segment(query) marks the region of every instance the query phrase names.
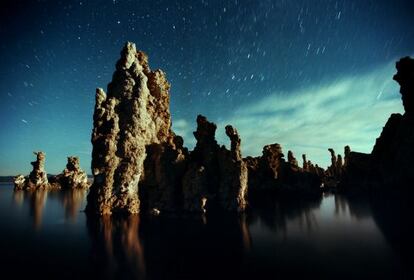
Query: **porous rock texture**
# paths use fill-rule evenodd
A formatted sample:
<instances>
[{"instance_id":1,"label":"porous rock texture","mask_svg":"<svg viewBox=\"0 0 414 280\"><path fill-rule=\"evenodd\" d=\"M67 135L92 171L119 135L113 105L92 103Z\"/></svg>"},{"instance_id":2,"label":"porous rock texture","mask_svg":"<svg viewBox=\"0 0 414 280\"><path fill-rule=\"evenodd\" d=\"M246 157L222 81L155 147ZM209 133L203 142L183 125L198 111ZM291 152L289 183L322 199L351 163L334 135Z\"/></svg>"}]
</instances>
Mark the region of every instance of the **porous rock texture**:
<instances>
[{"instance_id":1,"label":"porous rock texture","mask_svg":"<svg viewBox=\"0 0 414 280\"><path fill-rule=\"evenodd\" d=\"M88 178L86 172L81 169L80 164L79 158L75 156L71 156L67 158L67 163L66 167L61 174L57 175L55 179L61 186L64 189L88 189L90 185L88 182Z\"/></svg>"},{"instance_id":2,"label":"porous rock texture","mask_svg":"<svg viewBox=\"0 0 414 280\"><path fill-rule=\"evenodd\" d=\"M14 179L15 190L36 190L40 189L45 190L54 190L63 188L66 189L73 189L78 188L85 189L89 188L89 185L87 175L80 167L79 158L74 156L68 157L68 161L66 167L61 174L54 176L50 176L49 179L45 170L45 153L40 151L41 152L34 152L37 161L31 162L33 169L29 176L25 177L22 175L17 175Z\"/></svg>"},{"instance_id":3,"label":"porous rock texture","mask_svg":"<svg viewBox=\"0 0 414 280\"><path fill-rule=\"evenodd\" d=\"M144 176L139 185L139 195L141 202L141 209L149 210L154 213L159 213L159 211L174 211L181 208L182 196L182 179L187 167L187 162L188 152L187 148L183 147L183 139L179 136L174 136L173 142L155 143L148 145L146 149L147 155L144 162Z\"/></svg>"},{"instance_id":4,"label":"porous rock texture","mask_svg":"<svg viewBox=\"0 0 414 280\"><path fill-rule=\"evenodd\" d=\"M23 175L17 175L14 179L15 190L27 190L48 189L50 186L48 179L47 174L44 167L45 165L45 153L41 151L33 153L36 155L36 161L31 162L33 169L29 175L26 179Z\"/></svg>"},{"instance_id":5,"label":"porous rock texture","mask_svg":"<svg viewBox=\"0 0 414 280\"><path fill-rule=\"evenodd\" d=\"M396 63L397 73L392 78L399 83L403 106L405 111L404 115L398 114L392 114L388 120L380 136L377 140L371 154L367 154L350 152L346 155L345 164L346 165L340 186L341 190L360 190L385 189L392 189L409 190L414 180L414 163L412 160L414 156L414 59L405 56Z\"/></svg>"},{"instance_id":6,"label":"porous rock texture","mask_svg":"<svg viewBox=\"0 0 414 280\"><path fill-rule=\"evenodd\" d=\"M246 205L245 195L247 191L247 169L241 157L240 148L240 138L233 127L226 127L226 132L231 140L231 151L219 146L215 139L216 125L207 121L204 116L197 116L197 131L193 133L197 141L195 149L190 153L183 146L183 139L172 132L171 125L171 118L169 110L169 92L170 86L162 70L150 71L147 56L142 52L136 50L135 44L128 42L123 49L111 82L106 93L101 89L97 89L92 136L92 168L94 179L88 197L87 212L102 215L117 213L134 214L142 210L157 213L164 211L184 210L204 212L207 206L212 208L216 206L229 210L243 210Z\"/></svg>"},{"instance_id":7,"label":"porous rock texture","mask_svg":"<svg viewBox=\"0 0 414 280\"><path fill-rule=\"evenodd\" d=\"M171 130L171 121L169 109L169 93L170 85L167 81L165 75L161 70L151 71L148 65L148 60L146 54L136 50L135 44L128 42L123 49L111 82L108 86L107 94L103 89L97 89L92 138L93 149L92 154L92 168L94 179L88 198L87 211L99 214L109 214L113 212L138 213L140 208L140 201L138 195L138 185L144 178L144 162L147 156L146 146L155 144L168 145L174 148L174 135Z\"/></svg>"}]
</instances>

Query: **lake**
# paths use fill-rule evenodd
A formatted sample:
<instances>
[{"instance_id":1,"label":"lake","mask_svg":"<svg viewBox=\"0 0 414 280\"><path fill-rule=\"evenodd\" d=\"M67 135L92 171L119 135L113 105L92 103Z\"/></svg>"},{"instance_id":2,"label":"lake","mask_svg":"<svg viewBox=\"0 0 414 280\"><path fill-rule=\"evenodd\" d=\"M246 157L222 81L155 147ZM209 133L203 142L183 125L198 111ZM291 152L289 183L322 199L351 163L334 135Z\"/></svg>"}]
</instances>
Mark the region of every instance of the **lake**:
<instances>
[{"instance_id":1,"label":"lake","mask_svg":"<svg viewBox=\"0 0 414 280\"><path fill-rule=\"evenodd\" d=\"M413 264L410 259L413 246L410 234L413 219L407 209L411 204L390 196L375 198L348 198L338 195L328 194L310 199L269 199L245 214L177 215L120 218L88 219L82 211L86 204L86 191L32 192L14 192L12 184L0 184L0 223L1 273L11 276L2 279L43 278L66 279L228 279L302 278L339 279L407 279L413 276L410 268Z\"/></svg>"}]
</instances>

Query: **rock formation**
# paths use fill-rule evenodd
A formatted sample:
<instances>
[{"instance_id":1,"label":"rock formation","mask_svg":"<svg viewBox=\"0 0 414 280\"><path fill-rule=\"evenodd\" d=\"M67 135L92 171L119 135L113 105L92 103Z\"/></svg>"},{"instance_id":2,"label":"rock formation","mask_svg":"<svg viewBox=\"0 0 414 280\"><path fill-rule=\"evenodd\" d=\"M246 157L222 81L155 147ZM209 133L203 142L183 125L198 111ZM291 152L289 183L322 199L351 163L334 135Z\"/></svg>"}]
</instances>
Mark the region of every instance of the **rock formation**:
<instances>
[{"instance_id":1,"label":"rock formation","mask_svg":"<svg viewBox=\"0 0 414 280\"><path fill-rule=\"evenodd\" d=\"M45 163L45 153L41 152L33 152L36 156L36 161L32 162L31 163L33 167L33 169L29 176L28 184L28 188L47 188L48 186L48 181L47 174L44 167Z\"/></svg>"},{"instance_id":2,"label":"rock formation","mask_svg":"<svg viewBox=\"0 0 414 280\"><path fill-rule=\"evenodd\" d=\"M159 213L159 211L173 211L180 207L182 199L182 179L187 167L188 150L183 147L183 139L179 136L175 136L172 143L165 143L159 144L155 143L147 146L146 150L147 154L144 163L144 176L139 186L139 195L141 202L141 208L154 213Z\"/></svg>"},{"instance_id":3,"label":"rock formation","mask_svg":"<svg viewBox=\"0 0 414 280\"><path fill-rule=\"evenodd\" d=\"M405 57L401 59L396 63L397 72L394 76L393 79L399 83L400 87L400 92L402 96L402 101L404 108L406 117L407 115L411 116L414 112L414 59L409 57Z\"/></svg>"},{"instance_id":4,"label":"rock formation","mask_svg":"<svg viewBox=\"0 0 414 280\"><path fill-rule=\"evenodd\" d=\"M140 208L140 201L138 195L138 184L144 177L144 163L147 155L146 146L153 144L163 144L167 143L174 147L174 136L171 130L171 122L169 110L169 90L170 86L166 79L165 74L161 70L151 71L148 65L147 56L142 52L136 50L135 44L127 43L123 49L111 82L106 93L101 89L97 89L92 138L93 149L92 154L92 168L94 180L88 199L87 211L102 214L109 214L113 212L138 213Z\"/></svg>"},{"instance_id":5,"label":"rock formation","mask_svg":"<svg viewBox=\"0 0 414 280\"><path fill-rule=\"evenodd\" d=\"M50 187L48 180L47 174L44 167L45 163L45 153L40 151L38 152L33 152L36 156L36 161L31 162L33 169L27 178L22 175L18 175L14 178L15 190L29 190L46 189Z\"/></svg>"},{"instance_id":6,"label":"rock formation","mask_svg":"<svg viewBox=\"0 0 414 280\"><path fill-rule=\"evenodd\" d=\"M15 190L36 190L40 189L45 190L61 189L62 188L69 189L78 188L87 189L89 186L87 175L80 167L79 162L79 158L74 156L68 157L68 163L62 173L58 175L48 177L44 167L45 165L45 153L41 152L34 152L37 161L31 162L33 169L29 176L25 177L22 175L17 175L14 179Z\"/></svg>"},{"instance_id":7,"label":"rock formation","mask_svg":"<svg viewBox=\"0 0 414 280\"><path fill-rule=\"evenodd\" d=\"M216 124L209 122L204 116L200 115L197 118L197 130L193 134L197 141L194 150L191 152L189 161L190 161L188 170L184 177L183 183L184 209L188 211L205 211L204 204L208 201L213 201L214 197L211 196L218 192L219 182L219 163L218 158L219 146L215 138Z\"/></svg>"},{"instance_id":8,"label":"rock formation","mask_svg":"<svg viewBox=\"0 0 414 280\"><path fill-rule=\"evenodd\" d=\"M219 167L220 181L218 193L218 198L221 208L229 210L244 210L247 205L248 174L246 163L243 160L241 154L241 139L236 129L229 125L225 127L226 134L229 138L231 143L231 149L229 152L223 145L221 148L219 154Z\"/></svg>"},{"instance_id":9,"label":"rock formation","mask_svg":"<svg viewBox=\"0 0 414 280\"><path fill-rule=\"evenodd\" d=\"M336 178L337 176L338 171L337 170L337 157L335 151L331 148L329 148L328 151L330 152L331 158L331 164L327 169L327 176L334 177Z\"/></svg>"},{"instance_id":10,"label":"rock formation","mask_svg":"<svg viewBox=\"0 0 414 280\"><path fill-rule=\"evenodd\" d=\"M231 126L226 126L225 131L231 142L231 151L227 150L224 146L219 147L215 139L216 125L208 121L206 117L199 115L197 118L197 130L193 133L197 141L195 149L191 153L189 159L189 167L183 179L183 203L184 210L191 211L206 211L206 207L214 209L236 210L241 211L246 207L247 203L246 199L247 191L247 167L242 159L240 147L241 140L236 129Z\"/></svg>"},{"instance_id":11,"label":"rock formation","mask_svg":"<svg viewBox=\"0 0 414 280\"><path fill-rule=\"evenodd\" d=\"M302 154L303 166L303 170L305 171L309 171L309 168L306 154Z\"/></svg>"},{"instance_id":12,"label":"rock formation","mask_svg":"<svg viewBox=\"0 0 414 280\"><path fill-rule=\"evenodd\" d=\"M349 146L348 145L344 147L344 161L343 168L345 169L348 164L349 158L349 157L351 150Z\"/></svg>"},{"instance_id":13,"label":"rock formation","mask_svg":"<svg viewBox=\"0 0 414 280\"><path fill-rule=\"evenodd\" d=\"M304 165L306 169L299 168L293 159L294 158L293 153L289 156L291 162L286 162L280 144L274 144L268 145L263 148L262 156L254 158L248 156L245 160L248 168L249 188L249 197L255 197L263 193L273 192L284 193L319 193L321 182L319 176L309 171L309 162L304 161ZM302 157L306 159L306 155Z\"/></svg>"},{"instance_id":14,"label":"rock formation","mask_svg":"<svg viewBox=\"0 0 414 280\"><path fill-rule=\"evenodd\" d=\"M86 172L83 171L80 166L79 157L71 156L67 158L68 161L66 167L60 175L56 176L56 181L60 184L62 188L67 189L74 189L76 188L85 189L89 188L88 178Z\"/></svg>"},{"instance_id":15,"label":"rock formation","mask_svg":"<svg viewBox=\"0 0 414 280\"><path fill-rule=\"evenodd\" d=\"M336 163L335 167L336 171L336 175L339 179L341 177L343 168L343 163L342 156L339 154L338 154Z\"/></svg>"},{"instance_id":16,"label":"rock formation","mask_svg":"<svg viewBox=\"0 0 414 280\"><path fill-rule=\"evenodd\" d=\"M102 215L117 213L134 214L144 210L155 213L180 209L192 211L205 211L207 205L212 208L216 206L229 210L243 210L246 204L245 195L247 188L247 170L240 153L240 139L235 129L227 126L226 131L231 140L231 151L219 147L215 139L216 125L207 121L203 116L197 116L197 131L193 133L198 143L190 155L183 145L183 139L172 132L169 108L169 84L162 70L151 71L148 65L148 57L142 52L136 50L134 43L127 43L121 53L121 57L116 65L116 70L106 93L101 89L97 89L92 136L92 167L94 181L88 196L87 212Z\"/></svg>"},{"instance_id":17,"label":"rock formation","mask_svg":"<svg viewBox=\"0 0 414 280\"><path fill-rule=\"evenodd\" d=\"M13 179L14 185L14 189L17 190L23 190L25 186L26 180L26 178L24 177L25 176L20 174L16 176Z\"/></svg>"},{"instance_id":18,"label":"rock formation","mask_svg":"<svg viewBox=\"0 0 414 280\"><path fill-rule=\"evenodd\" d=\"M302 167L302 171L317 175L320 179L323 179L325 175L325 170L322 168L317 165L319 164L315 164L315 165L309 160L307 160L306 154L302 154L302 158L303 162ZM288 154L288 159L289 157L289 152Z\"/></svg>"},{"instance_id":19,"label":"rock formation","mask_svg":"<svg viewBox=\"0 0 414 280\"><path fill-rule=\"evenodd\" d=\"M397 73L392 78L400 84L400 91L405 112L403 115L399 114L392 114L388 120L380 136L377 140L371 154L366 154L354 152L349 152L345 160L345 170L340 187L343 191L350 190L364 190L385 188L392 189L410 190L410 186L414 180L414 165L412 159L414 155L414 58L405 57L396 63Z\"/></svg>"},{"instance_id":20,"label":"rock formation","mask_svg":"<svg viewBox=\"0 0 414 280\"><path fill-rule=\"evenodd\" d=\"M298 162L297 160L294 156L292 151L289 150L288 153L288 161L291 165L293 167L300 167L298 166Z\"/></svg>"}]
</instances>

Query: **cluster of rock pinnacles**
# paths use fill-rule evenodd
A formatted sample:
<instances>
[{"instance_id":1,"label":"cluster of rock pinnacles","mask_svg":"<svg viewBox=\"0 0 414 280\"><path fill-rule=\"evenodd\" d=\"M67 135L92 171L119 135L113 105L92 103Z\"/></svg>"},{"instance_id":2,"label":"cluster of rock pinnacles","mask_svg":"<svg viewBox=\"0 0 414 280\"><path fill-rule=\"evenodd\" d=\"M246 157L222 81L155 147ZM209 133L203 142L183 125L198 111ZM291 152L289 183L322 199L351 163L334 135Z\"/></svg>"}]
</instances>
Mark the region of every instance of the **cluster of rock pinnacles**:
<instances>
[{"instance_id":1,"label":"cluster of rock pinnacles","mask_svg":"<svg viewBox=\"0 0 414 280\"><path fill-rule=\"evenodd\" d=\"M40 151L34 153L36 156L36 161L31 162L33 169L30 174L26 177L22 175L17 175L14 179L15 190L36 190L40 189L44 190L59 189L88 189L90 186L87 175L80 167L79 157L71 156L67 158L67 163L66 167L61 174L54 176L48 178L47 173L45 170L45 153Z\"/></svg>"},{"instance_id":2,"label":"cluster of rock pinnacles","mask_svg":"<svg viewBox=\"0 0 414 280\"><path fill-rule=\"evenodd\" d=\"M147 54L136 49L135 44L128 42L123 49L107 91L97 88L93 119L92 144L92 170L94 179L88 195L86 211L91 214L106 215L117 213L134 214L141 211L155 213L174 211L202 212L218 210L243 211L250 200L262 194L277 193L315 194L321 192L322 187L337 187L342 190L393 185L403 185L406 180L413 180L414 166L410 159L414 158L413 137L413 82L414 60L407 57L397 63L398 73L393 77L401 86L405 115L393 114L387 123L371 154L353 153L347 145L344 150L344 159L331 148L331 164L326 170L314 164L302 154L303 164L301 168L292 152L288 151L286 162L280 144L267 145L263 149L262 156L243 158L241 154L241 139L236 129L229 125L224 128L230 142L230 150L218 144L215 138L216 125L200 114L197 118L197 128L193 135L197 141L193 152L183 146L183 138L173 133L169 104L169 84L163 71L149 69ZM79 167L79 160L69 156L67 168L50 183L44 170L44 154L39 152L31 174L26 178L21 175L15 178L16 189L30 189L44 186L87 187L87 176Z\"/></svg>"}]
</instances>

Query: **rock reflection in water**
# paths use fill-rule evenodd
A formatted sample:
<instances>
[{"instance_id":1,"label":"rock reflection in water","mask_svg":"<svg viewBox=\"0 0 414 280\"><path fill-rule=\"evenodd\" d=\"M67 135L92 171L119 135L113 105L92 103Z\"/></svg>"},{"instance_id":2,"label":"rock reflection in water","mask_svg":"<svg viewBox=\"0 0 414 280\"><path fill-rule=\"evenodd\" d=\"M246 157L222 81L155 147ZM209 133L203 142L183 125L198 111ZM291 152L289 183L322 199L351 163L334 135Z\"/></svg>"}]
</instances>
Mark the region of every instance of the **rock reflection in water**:
<instances>
[{"instance_id":1,"label":"rock reflection in water","mask_svg":"<svg viewBox=\"0 0 414 280\"><path fill-rule=\"evenodd\" d=\"M85 199L87 194L87 190L83 189L67 189L69 190L64 190L59 193L59 198L62 202L63 206L65 210L65 218L69 218L72 222L76 221L77 217L82 209L81 210L81 206Z\"/></svg>"},{"instance_id":2,"label":"rock reflection in water","mask_svg":"<svg viewBox=\"0 0 414 280\"><path fill-rule=\"evenodd\" d=\"M65 220L68 219L73 222L75 222L82 208L82 203L84 203L86 197L87 191L79 189L57 191L39 190L32 191L17 191L13 192L13 202L16 206L21 207L27 205L29 209L29 213L32 218L34 229L39 230L42 226L43 215L51 213L45 213L44 209L47 203L52 203L57 200L58 206L62 206L65 214Z\"/></svg>"},{"instance_id":3,"label":"rock reflection in water","mask_svg":"<svg viewBox=\"0 0 414 280\"><path fill-rule=\"evenodd\" d=\"M366 196L350 196L345 198L352 214L359 217L372 217L378 227L387 241L398 255L407 267L413 267L414 263L412 256L414 249L414 240L412 234L414 227L414 221L411 214L414 213L414 206L412 203L412 194L392 192L394 193L389 193Z\"/></svg>"},{"instance_id":4,"label":"rock reflection in water","mask_svg":"<svg viewBox=\"0 0 414 280\"><path fill-rule=\"evenodd\" d=\"M47 199L48 195L48 191L44 190L39 190L35 191L19 191L13 192L13 203L21 208L24 204L28 204L29 208L29 212L31 217L33 221L33 225L36 230L40 229L42 224L43 210L45 206Z\"/></svg>"},{"instance_id":5,"label":"rock reflection in water","mask_svg":"<svg viewBox=\"0 0 414 280\"><path fill-rule=\"evenodd\" d=\"M213 279L217 277L231 279L238 275L243 266L245 245L250 246L250 238L245 219L240 215L227 213L218 215L209 214L205 215L205 222L198 216L180 217L176 218L162 217L158 219L149 219L143 227L143 241L147 265L147 271L150 278L159 279Z\"/></svg>"},{"instance_id":6,"label":"rock reflection in water","mask_svg":"<svg viewBox=\"0 0 414 280\"><path fill-rule=\"evenodd\" d=\"M380 196L375 197L326 195L300 199L293 197L266 198L252 202L250 210L242 214L207 213L203 215L169 214L162 213L158 216L138 216L105 218L87 217L82 212L85 206L85 192L75 191L62 192L16 192L6 196L8 200L3 200L0 206L4 206L0 235L4 241L0 246L5 253L1 261L12 270L14 264L25 263L28 272L45 263L55 264L48 271L49 275L57 276L61 274L74 275L76 279L102 278L107 279L210 279L214 278L243 279L263 279L269 276L284 278L296 278L301 277L335 279L407 278L413 263L410 257L414 249L410 229L413 225L410 197Z\"/></svg>"},{"instance_id":7,"label":"rock reflection in water","mask_svg":"<svg viewBox=\"0 0 414 280\"><path fill-rule=\"evenodd\" d=\"M113 279L206 279L218 275L231 277L242 266L244 249L249 249L251 241L245 216L236 214L216 217L198 215L166 217L139 217L134 215L127 217L100 218L88 217L87 224L92 243L92 257L98 276L104 278Z\"/></svg>"},{"instance_id":8,"label":"rock reflection in water","mask_svg":"<svg viewBox=\"0 0 414 280\"><path fill-rule=\"evenodd\" d=\"M290 220L297 219L300 224L310 230L315 226L317 226L317 221L312 210L320 207L322 200L322 195L313 195L315 196L303 197L300 198L287 196L278 198L268 196L266 197L262 197L257 201L255 201L255 205L256 209L250 215L249 225L255 223L258 219L269 228L279 232L286 233L286 228L287 224Z\"/></svg>"},{"instance_id":9,"label":"rock reflection in water","mask_svg":"<svg viewBox=\"0 0 414 280\"><path fill-rule=\"evenodd\" d=\"M92 260L96 274L99 278L110 279L144 279L146 274L145 267L144 252L139 233L140 225L140 217L137 215L132 215L128 217L111 217L105 216L101 218L92 217L87 219L87 225L92 244Z\"/></svg>"},{"instance_id":10,"label":"rock reflection in water","mask_svg":"<svg viewBox=\"0 0 414 280\"><path fill-rule=\"evenodd\" d=\"M88 217L87 221L88 229L92 244L92 257L96 274L100 277L107 279L193 279L234 278L245 279L256 276L255 266L250 263L254 257L250 256L257 240L253 240L250 231L250 226L256 223L258 219L274 231L283 233L287 224L293 219L302 221L304 227L309 230L316 226L317 222L312 210L320 207L322 196L315 196L308 199L301 200L286 198L278 200L272 199L260 202L261 206L250 212L241 214L233 213L209 213L201 215L190 214L150 216L145 215L140 218L136 216L104 218Z\"/></svg>"}]
</instances>

